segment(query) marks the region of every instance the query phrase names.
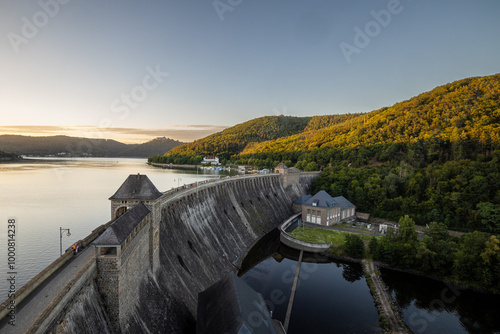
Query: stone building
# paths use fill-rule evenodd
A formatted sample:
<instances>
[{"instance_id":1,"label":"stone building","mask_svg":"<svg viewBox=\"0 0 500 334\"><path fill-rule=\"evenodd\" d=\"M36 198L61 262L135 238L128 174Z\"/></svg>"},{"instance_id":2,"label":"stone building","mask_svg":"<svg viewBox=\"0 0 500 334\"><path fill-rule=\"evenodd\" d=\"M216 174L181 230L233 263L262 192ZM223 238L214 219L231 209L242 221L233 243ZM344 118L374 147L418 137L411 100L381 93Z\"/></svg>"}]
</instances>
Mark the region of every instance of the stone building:
<instances>
[{"instance_id":1,"label":"stone building","mask_svg":"<svg viewBox=\"0 0 500 334\"><path fill-rule=\"evenodd\" d=\"M292 167L293 168L289 168L283 163L281 162L275 167L274 172L280 174L283 180L283 184L285 188L289 186L294 184L298 184L300 177L300 172L301 171L296 168Z\"/></svg>"},{"instance_id":2,"label":"stone building","mask_svg":"<svg viewBox=\"0 0 500 334\"><path fill-rule=\"evenodd\" d=\"M115 327L123 329L128 327L126 319L133 313L135 305L139 303L139 296L136 292L136 287L143 277L144 273L150 271L154 273L159 266L160 198L163 194L154 185L146 175L129 175L113 196L109 198L111 202L111 215L114 220L111 224L94 242L94 251L97 262L97 279L99 290L107 305L110 318Z\"/></svg>"},{"instance_id":3,"label":"stone building","mask_svg":"<svg viewBox=\"0 0 500 334\"><path fill-rule=\"evenodd\" d=\"M286 174L288 173L288 168L284 163L280 162L275 168L275 173Z\"/></svg>"},{"instance_id":4,"label":"stone building","mask_svg":"<svg viewBox=\"0 0 500 334\"><path fill-rule=\"evenodd\" d=\"M117 218L122 215L136 204L142 202L147 205L150 209L155 200L159 198L162 194L155 186L146 175L134 174L129 176L116 192L109 199L111 202L111 219Z\"/></svg>"},{"instance_id":5,"label":"stone building","mask_svg":"<svg viewBox=\"0 0 500 334\"><path fill-rule=\"evenodd\" d=\"M343 220L355 217L355 206L344 197L340 196L334 198L325 191L323 190L313 196L307 195L301 197L294 201L294 209L297 210L300 205L302 213L301 217L303 221L326 226L330 226Z\"/></svg>"},{"instance_id":6,"label":"stone building","mask_svg":"<svg viewBox=\"0 0 500 334\"><path fill-rule=\"evenodd\" d=\"M302 205L312 197L312 195L308 194L310 195L305 195L300 197L296 200L293 203L293 209L294 213L298 213L302 211Z\"/></svg>"},{"instance_id":7,"label":"stone building","mask_svg":"<svg viewBox=\"0 0 500 334\"><path fill-rule=\"evenodd\" d=\"M133 312L135 307L139 302L140 297L136 292L136 287L146 271L150 270L154 273L154 265L159 266L158 249L151 249L151 230L154 226L151 222L151 213L144 203L138 203L114 221L94 242L94 254L97 261L97 280L99 291L106 302L108 315L116 330L126 328L127 324L126 320Z\"/></svg>"}]
</instances>

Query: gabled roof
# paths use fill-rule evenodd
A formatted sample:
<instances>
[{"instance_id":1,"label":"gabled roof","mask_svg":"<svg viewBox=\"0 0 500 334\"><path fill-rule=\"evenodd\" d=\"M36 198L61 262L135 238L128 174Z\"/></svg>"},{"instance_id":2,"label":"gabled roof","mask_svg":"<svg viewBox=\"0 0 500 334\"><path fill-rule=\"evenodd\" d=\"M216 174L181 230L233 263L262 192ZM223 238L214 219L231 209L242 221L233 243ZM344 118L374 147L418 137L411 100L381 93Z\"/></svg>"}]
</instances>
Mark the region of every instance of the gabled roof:
<instances>
[{"instance_id":1,"label":"gabled roof","mask_svg":"<svg viewBox=\"0 0 500 334\"><path fill-rule=\"evenodd\" d=\"M303 205L301 204L303 204L313 196L311 195L304 195L300 197L293 202L293 204Z\"/></svg>"},{"instance_id":2,"label":"gabled roof","mask_svg":"<svg viewBox=\"0 0 500 334\"><path fill-rule=\"evenodd\" d=\"M274 168L279 169L287 169L288 167L282 162L281 162Z\"/></svg>"},{"instance_id":3,"label":"gabled roof","mask_svg":"<svg viewBox=\"0 0 500 334\"><path fill-rule=\"evenodd\" d=\"M151 211L141 202L133 207L118 218L94 241L94 245L99 246L120 246L140 223Z\"/></svg>"},{"instance_id":4,"label":"gabled roof","mask_svg":"<svg viewBox=\"0 0 500 334\"><path fill-rule=\"evenodd\" d=\"M132 199L141 200L153 200L161 196L162 194L154 185L146 175L142 175L138 174L136 175L132 174L134 175L129 175L125 181L115 193L115 194L108 199L113 200L128 200Z\"/></svg>"},{"instance_id":5,"label":"gabled roof","mask_svg":"<svg viewBox=\"0 0 500 334\"><path fill-rule=\"evenodd\" d=\"M241 279L232 273L199 294L198 298L197 325L197 334L227 333L275 334L274 324L261 294L256 292ZM249 319L255 319L258 318L259 326L254 327Z\"/></svg>"},{"instance_id":6,"label":"gabled roof","mask_svg":"<svg viewBox=\"0 0 500 334\"><path fill-rule=\"evenodd\" d=\"M333 200L338 203L341 207L341 211L342 210L346 209L351 208L356 206L353 204L348 200L344 197L342 196L336 196L338 197L334 197Z\"/></svg>"},{"instance_id":7,"label":"gabled roof","mask_svg":"<svg viewBox=\"0 0 500 334\"><path fill-rule=\"evenodd\" d=\"M324 208L329 208L334 207L339 205L326 191L322 190L307 200L304 204L304 205L317 207Z\"/></svg>"}]
</instances>

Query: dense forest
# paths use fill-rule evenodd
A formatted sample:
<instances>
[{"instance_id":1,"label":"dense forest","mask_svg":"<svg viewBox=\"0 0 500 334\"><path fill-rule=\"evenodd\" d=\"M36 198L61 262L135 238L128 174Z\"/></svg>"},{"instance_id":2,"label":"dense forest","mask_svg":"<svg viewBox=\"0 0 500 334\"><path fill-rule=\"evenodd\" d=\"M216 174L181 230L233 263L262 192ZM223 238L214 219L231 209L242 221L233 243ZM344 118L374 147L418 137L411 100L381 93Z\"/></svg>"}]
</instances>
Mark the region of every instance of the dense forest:
<instances>
[{"instance_id":1,"label":"dense forest","mask_svg":"<svg viewBox=\"0 0 500 334\"><path fill-rule=\"evenodd\" d=\"M268 116L255 119L237 125L224 130L220 132L184 145L175 148L163 156L157 156L149 158L151 162L171 163L180 164L193 164L201 162L204 156L209 155L214 155L219 157L223 164L228 163L230 159L252 145L266 141L270 141L289 136L306 131L313 131L341 123L360 114L346 114L344 115L334 115L307 117L277 116Z\"/></svg>"},{"instance_id":2,"label":"dense forest","mask_svg":"<svg viewBox=\"0 0 500 334\"><path fill-rule=\"evenodd\" d=\"M494 233L500 233L500 151L495 151L493 157L487 161L456 160L448 161L442 164L434 163L417 169L407 162L402 161L398 164L367 167L348 167L347 163L335 165L324 169L321 175L313 184L314 193L320 190L325 190L333 196L344 196L354 203L359 211L369 212L373 215L397 221L402 215L408 214L420 225L436 222L443 223L449 228L462 231L477 230Z\"/></svg>"},{"instance_id":3,"label":"dense forest","mask_svg":"<svg viewBox=\"0 0 500 334\"><path fill-rule=\"evenodd\" d=\"M27 155L42 156L57 155L62 152L67 156L86 156L109 157L147 157L157 154L162 154L183 143L178 141L166 138L158 138L142 144L125 144L114 140L81 138L65 136L34 137L30 136L9 135L0 135L0 148L6 151L13 152L17 155Z\"/></svg>"},{"instance_id":4,"label":"dense forest","mask_svg":"<svg viewBox=\"0 0 500 334\"><path fill-rule=\"evenodd\" d=\"M470 232L459 238L450 236L444 224L432 222L426 230L423 238L418 238L417 233L414 228L415 224L410 217L404 216L399 219L399 229L397 234L393 229L389 229L387 235L380 238L372 238L369 244L369 248L374 259L382 261L393 267L416 270L431 275L447 279L465 285L500 293L500 237L479 231Z\"/></svg>"}]
</instances>

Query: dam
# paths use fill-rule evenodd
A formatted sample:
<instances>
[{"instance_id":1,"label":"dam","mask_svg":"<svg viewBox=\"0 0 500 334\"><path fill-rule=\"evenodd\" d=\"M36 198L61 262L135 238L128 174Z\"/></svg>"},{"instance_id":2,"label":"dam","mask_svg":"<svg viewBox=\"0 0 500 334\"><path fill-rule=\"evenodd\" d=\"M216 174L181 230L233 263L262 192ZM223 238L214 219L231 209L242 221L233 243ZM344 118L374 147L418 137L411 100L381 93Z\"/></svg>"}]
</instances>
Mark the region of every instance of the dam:
<instances>
[{"instance_id":1,"label":"dam","mask_svg":"<svg viewBox=\"0 0 500 334\"><path fill-rule=\"evenodd\" d=\"M30 292L53 285L54 276L71 265L74 272L64 279L65 285L48 305L38 309L32 316L32 321L22 324L25 328L4 326L1 332L56 333L138 333L142 332L195 333L198 294L229 274L237 272L246 253L257 240L280 224L293 213L292 201L308 192L311 182L319 173L290 173L233 177L191 186L186 189L175 189L163 193L158 191L145 175L131 175L111 198L111 220L94 230L92 234L78 243L83 251L74 258L69 250L49 268L29 282L16 295L16 305L23 305L19 312L25 312L37 299L30 297ZM9 299L1 305L0 311L3 318L8 317Z\"/></svg>"}]
</instances>

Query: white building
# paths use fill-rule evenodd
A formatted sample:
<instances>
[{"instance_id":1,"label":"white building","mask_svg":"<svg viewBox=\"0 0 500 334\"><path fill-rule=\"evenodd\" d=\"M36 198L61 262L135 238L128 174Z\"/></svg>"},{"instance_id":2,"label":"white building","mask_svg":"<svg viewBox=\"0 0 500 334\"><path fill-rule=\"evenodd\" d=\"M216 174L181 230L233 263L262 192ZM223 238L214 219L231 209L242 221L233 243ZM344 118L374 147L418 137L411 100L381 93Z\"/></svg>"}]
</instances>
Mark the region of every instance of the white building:
<instances>
[{"instance_id":1,"label":"white building","mask_svg":"<svg viewBox=\"0 0 500 334\"><path fill-rule=\"evenodd\" d=\"M201 164L207 164L216 165L220 165L219 158L215 156L205 156L202 161Z\"/></svg>"}]
</instances>

